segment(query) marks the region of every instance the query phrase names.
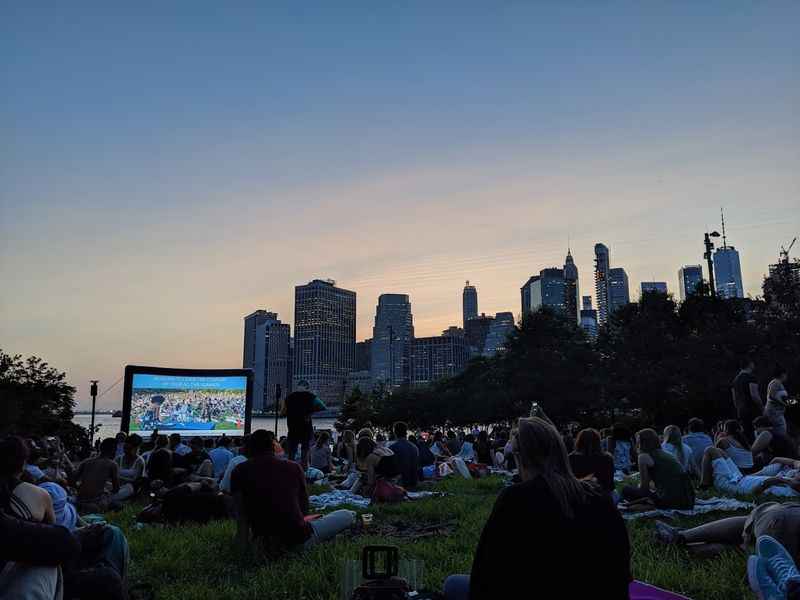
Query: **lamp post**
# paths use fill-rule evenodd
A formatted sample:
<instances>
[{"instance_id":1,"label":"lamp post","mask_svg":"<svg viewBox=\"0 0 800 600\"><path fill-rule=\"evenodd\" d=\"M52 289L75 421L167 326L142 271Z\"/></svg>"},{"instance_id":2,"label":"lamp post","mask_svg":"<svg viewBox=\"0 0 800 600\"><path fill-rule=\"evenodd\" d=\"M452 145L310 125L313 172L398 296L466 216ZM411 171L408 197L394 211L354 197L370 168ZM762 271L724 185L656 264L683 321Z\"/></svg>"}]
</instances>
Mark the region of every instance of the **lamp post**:
<instances>
[{"instance_id":1,"label":"lamp post","mask_svg":"<svg viewBox=\"0 0 800 600\"><path fill-rule=\"evenodd\" d=\"M709 290L712 297L716 295L713 266L713 256L712 252L714 248L714 245L710 238L717 238L721 236L718 231L713 231L710 233L706 232L704 238L705 252L703 256L707 261L708 272L709 276Z\"/></svg>"},{"instance_id":2,"label":"lamp post","mask_svg":"<svg viewBox=\"0 0 800 600\"><path fill-rule=\"evenodd\" d=\"M91 424L90 429L90 446L93 446L93 439L95 431L95 417L96 401L98 390L98 380L91 380L90 393L92 400Z\"/></svg>"},{"instance_id":3,"label":"lamp post","mask_svg":"<svg viewBox=\"0 0 800 600\"><path fill-rule=\"evenodd\" d=\"M275 399L274 411L275 425L275 432L274 430L275 439L278 440L279 439L278 430L279 404L282 394L282 388L280 384L276 384Z\"/></svg>"}]
</instances>

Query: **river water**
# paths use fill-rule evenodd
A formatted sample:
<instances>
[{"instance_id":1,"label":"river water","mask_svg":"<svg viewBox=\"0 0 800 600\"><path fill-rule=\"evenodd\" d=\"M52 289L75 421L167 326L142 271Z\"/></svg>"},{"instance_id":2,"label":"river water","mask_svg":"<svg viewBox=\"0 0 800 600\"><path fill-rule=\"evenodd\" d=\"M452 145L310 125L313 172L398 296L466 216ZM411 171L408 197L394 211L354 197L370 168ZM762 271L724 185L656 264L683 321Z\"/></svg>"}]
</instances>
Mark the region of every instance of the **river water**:
<instances>
[{"instance_id":1,"label":"river water","mask_svg":"<svg viewBox=\"0 0 800 600\"><path fill-rule=\"evenodd\" d=\"M95 424L100 425L99 434L99 438L112 437L120 431L121 417L114 417L108 414L95 415ZM252 419L251 430L264 429L272 431L275 427L275 422L274 418L266 417L256 417ZM314 418L314 425L316 429L333 429L336 419L332 418ZM74 416L72 421L87 428L91 425L91 415L87 414L79 414ZM286 418L278 418L278 435L279 437L287 434Z\"/></svg>"}]
</instances>

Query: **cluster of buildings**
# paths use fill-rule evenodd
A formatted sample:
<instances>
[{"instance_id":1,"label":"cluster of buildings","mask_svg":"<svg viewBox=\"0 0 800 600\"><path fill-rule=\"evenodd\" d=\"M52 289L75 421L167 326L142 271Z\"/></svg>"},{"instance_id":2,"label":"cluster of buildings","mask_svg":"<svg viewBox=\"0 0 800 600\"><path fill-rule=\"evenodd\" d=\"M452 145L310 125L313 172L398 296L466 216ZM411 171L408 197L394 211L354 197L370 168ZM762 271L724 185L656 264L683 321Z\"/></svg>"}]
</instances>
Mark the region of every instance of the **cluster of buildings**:
<instances>
[{"instance_id":1,"label":"cluster of buildings","mask_svg":"<svg viewBox=\"0 0 800 600\"><path fill-rule=\"evenodd\" d=\"M371 339L356 342L356 292L337 287L336 281L317 279L295 288L294 331L273 312L258 310L244 318L243 366L254 370L254 412L265 412L273 409L277 399L283 398L304 379L329 407L336 408L355 387L367 392L380 384L389 390L403 386L425 385L459 374L476 355L489 357L503 351L517 320L511 311L492 314L478 313L478 290L467 281L462 294L462 326L451 326L437 336L415 337L411 300L407 294L388 293L379 295ZM521 288L521 319L544 306L562 312L595 337L614 311L630 302L629 278L624 268L611 266L609 247L599 242L595 247L594 289L595 307L589 295L580 296L578 270L569 248L563 266L544 269L529 278ZM713 255L716 292L723 297L744 297L738 251L726 242ZM702 265L686 265L678 271L679 298L684 301L704 281ZM640 287L642 294L651 291L668 293L667 283L662 281L643 281Z\"/></svg>"}]
</instances>

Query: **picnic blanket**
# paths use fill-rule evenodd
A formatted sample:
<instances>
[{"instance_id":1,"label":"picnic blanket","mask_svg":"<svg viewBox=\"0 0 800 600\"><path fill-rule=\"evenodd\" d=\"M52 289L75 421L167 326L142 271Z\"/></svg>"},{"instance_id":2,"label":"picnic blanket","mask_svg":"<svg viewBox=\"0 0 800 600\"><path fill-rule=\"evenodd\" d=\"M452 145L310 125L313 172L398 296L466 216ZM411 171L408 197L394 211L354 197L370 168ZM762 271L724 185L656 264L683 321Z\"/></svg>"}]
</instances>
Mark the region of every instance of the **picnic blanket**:
<instances>
[{"instance_id":1,"label":"picnic blanket","mask_svg":"<svg viewBox=\"0 0 800 600\"><path fill-rule=\"evenodd\" d=\"M367 508L371 503L371 499L343 490L337 490L316 495L309 496L309 501L310 505L317 509L330 508L343 505L349 505L361 508ZM426 497L445 495L441 492L421 491L416 492L407 492L408 499L415 500Z\"/></svg>"},{"instance_id":2,"label":"picnic blanket","mask_svg":"<svg viewBox=\"0 0 800 600\"><path fill-rule=\"evenodd\" d=\"M641 512L632 512L627 510L625 506L621 505L619 507L624 519L629 520L644 518L686 516L690 516L719 511L728 512L743 510L750 510L754 507L753 503L745 502L731 498L725 498L716 497L708 499L696 499L694 509L690 510L664 509L657 509Z\"/></svg>"}]
</instances>

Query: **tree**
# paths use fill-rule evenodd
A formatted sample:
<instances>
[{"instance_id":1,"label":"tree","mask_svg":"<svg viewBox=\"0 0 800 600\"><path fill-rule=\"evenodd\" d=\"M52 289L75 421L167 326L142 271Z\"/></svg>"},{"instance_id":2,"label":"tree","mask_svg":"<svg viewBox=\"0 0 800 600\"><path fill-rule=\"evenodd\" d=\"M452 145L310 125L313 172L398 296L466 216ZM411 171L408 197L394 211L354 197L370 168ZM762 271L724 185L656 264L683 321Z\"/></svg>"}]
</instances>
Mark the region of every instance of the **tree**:
<instances>
[{"instance_id":1,"label":"tree","mask_svg":"<svg viewBox=\"0 0 800 600\"><path fill-rule=\"evenodd\" d=\"M88 439L86 430L72 422L75 404L75 388L66 382L66 374L50 366L40 358L33 356L23 360L22 355L10 355L0 350L0 432L18 434L27 436L60 435L66 443L74 444L79 442L83 443Z\"/></svg>"}]
</instances>

